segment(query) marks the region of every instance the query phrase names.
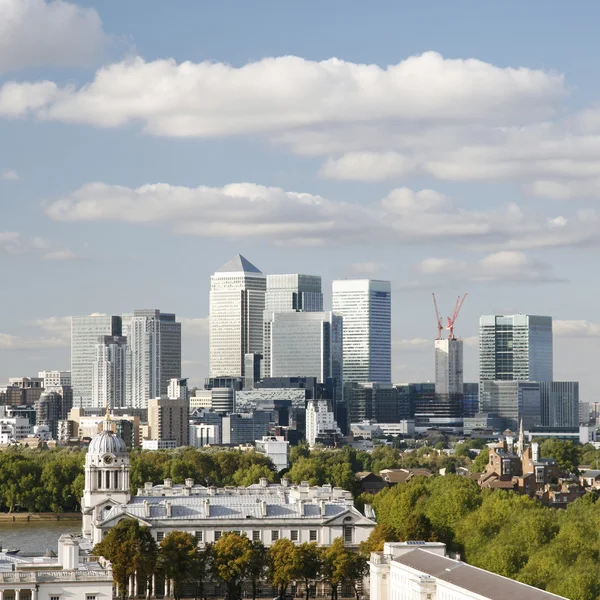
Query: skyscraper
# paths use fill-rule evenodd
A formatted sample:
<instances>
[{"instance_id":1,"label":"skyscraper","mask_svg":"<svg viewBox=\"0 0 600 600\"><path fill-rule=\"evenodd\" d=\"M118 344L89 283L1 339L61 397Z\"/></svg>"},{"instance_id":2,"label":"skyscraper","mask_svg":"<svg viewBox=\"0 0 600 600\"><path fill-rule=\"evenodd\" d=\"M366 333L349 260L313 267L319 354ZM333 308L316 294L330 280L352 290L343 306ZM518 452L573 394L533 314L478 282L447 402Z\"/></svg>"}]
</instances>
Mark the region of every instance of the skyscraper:
<instances>
[{"instance_id":1,"label":"skyscraper","mask_svg":"<svg viewBox=\"0 0 600 600\"><path fill-rule=\"evenodd\" d=\"M92 407L103 407L107 406L111 409L126 406L127 349L127 338L120 336L101 336L96 346L96 358L92 366Z\"/></svg>"},{"instance_id":2,"label":"skyscraper","mask_svg":"<svg viewBox=\"0 0 600 600\"><path fill-rule=\"evenodd\" d=\"M120 316L115 316L99 314L92 314L91 316L71 317L71 374L74 404L78 406L90 406L92 399L92 380L93 364L96 358L96 346L101 336L122 336L122 321Z\"/></svg>"},{"instance_id":3,"label":"skyscraper","mask_svg":"<svg viewBox=\"0 0 600 600\"><path fill-rule=\"evenodd\" d=\"M553 362L552 317L519 314L518 315L485 315L480 317L479 339L480 361L480 381L496 380L553 381Z\"/></svg>"},{"instance_id":4,"label":"skyscraper","mask_svg":"<svg viewBox=\"0 0 600 600\"><path fill-rule=\"evenodd\" d=\"M315 377L318 383L325 383L328 378L336 378L336 388L341 396L343 381L342 367L343 357L343 318L332 312L281 312L268 314L265 310L264 333L264 377Z\"/></svg>"},{"instance_id":5,"label":"skyscraper","mask_svg":"<svg viewBox=\"0 0 600 600\"><path fill-rule=\"evenodd\" d=\"M210 369L210 377L222 377L227 376L240 377L244 376L244 356L248 353L263 353L263 314L265 306L266 279L263 273L242 256L238 254L214 273L211 277L210 304L210 339L209 343Z\"/></svg>"},{"instance_id":6,"label":"skyscraper","mask_svg":"<svg viewBox=\"0 0 600 600\"><path fill-rule=\"evenodd\" d=\"M266 276L265 313L292 312L323 312L323 296L321 286L321 277L317 276L298 274L275 274Z\"/></svg>"},{"instance_id":7,"label":"skyscraper","mask_svg":"<svg viewBox=\"0 0 600 600\"><path fill-rule=\"evenodd\" d=\"M463 394L463 341L460 339L453 338L451 339L441 339L435 340L435 388L436 394L444 395L447 397L454 396L456 397Z\"/></svg>"},{"instance_id":8,"label":"skyscraper","mask_svg":"<svg viewBox=\"0 0 600 600\"><path fill-rule=\"evenodd\" d=\"M333 282L332 310L343 317L343 382L370 382L391 383L391 291L390 282L373 280L338 280Z\"/></svg>"}]
</instances>

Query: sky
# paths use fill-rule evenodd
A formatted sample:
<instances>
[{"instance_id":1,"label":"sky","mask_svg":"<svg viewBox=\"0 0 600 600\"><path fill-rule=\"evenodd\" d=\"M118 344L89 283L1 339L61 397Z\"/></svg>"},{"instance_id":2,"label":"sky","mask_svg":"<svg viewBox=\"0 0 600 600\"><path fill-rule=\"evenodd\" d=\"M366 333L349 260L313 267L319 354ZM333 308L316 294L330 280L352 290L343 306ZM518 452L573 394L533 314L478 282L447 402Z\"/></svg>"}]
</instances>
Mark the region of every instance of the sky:
<instances>
[{"instance_id":1,"label":"sky","mask_svg":"<svg viewBox=\"0 0 600 600\"><path fill-rule=\"evenodd\" d=\"M147 307L176 313L183 323L183 375L200 384L208 372L208 299L210 274L239 252L266 273L298 272L322 276L326 307L330 307L331 281L337 278L374 278L392 280L393 381L431 381L436 323L431 295L435 291L442 314L451 314L457 296L468 293L455 330L465 341L465 380L478 381L477 329L480 314L538 313L554 317L554 379L581 381L581 401L595 402L595 368L600 349L599 283L596 266L600 236L600 82L598 67L600 4L585 1L424 2L208 1L130 0L126 2L0 0L0 269L4 277L0 316L0 382L11 376L34 376L41 369L69 369L69 316L94 313L120 314Z\"/></svg>"}]
</instances>

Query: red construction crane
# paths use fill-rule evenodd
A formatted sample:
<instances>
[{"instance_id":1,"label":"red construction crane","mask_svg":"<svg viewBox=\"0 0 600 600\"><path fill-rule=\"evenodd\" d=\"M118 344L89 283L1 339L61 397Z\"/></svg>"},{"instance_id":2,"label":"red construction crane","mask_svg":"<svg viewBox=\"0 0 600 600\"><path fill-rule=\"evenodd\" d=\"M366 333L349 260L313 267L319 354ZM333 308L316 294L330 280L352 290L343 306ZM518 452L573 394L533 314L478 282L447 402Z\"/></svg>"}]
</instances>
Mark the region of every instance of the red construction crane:
<instances>
[{"instance_id":1,"label":"red construction crane","mask_svg":"<svg viewBox=\"0 0 600 600\"><path fill-rule=\"evenodd\" d=\"M442 339L442 335L443 325L442 317L438 309L437 303L436 300L435 293L432 293L433 300L435 312L436 313L437 325L437 338L435 338L439 340Z\"/></svg>"},{"instance_id":2,"label":"red construction crane","mask_svg":"<svg viewBox=\"0 0 600 600\"><path fill-rule=\"evenodd\" d=\"M462 297L458 296L452 316L447 318L447 329L449 330L449 334L448 339L454 339L454 326L457 318L464 302L467 296L466 292Z\"/></svg>"}]
</instances>

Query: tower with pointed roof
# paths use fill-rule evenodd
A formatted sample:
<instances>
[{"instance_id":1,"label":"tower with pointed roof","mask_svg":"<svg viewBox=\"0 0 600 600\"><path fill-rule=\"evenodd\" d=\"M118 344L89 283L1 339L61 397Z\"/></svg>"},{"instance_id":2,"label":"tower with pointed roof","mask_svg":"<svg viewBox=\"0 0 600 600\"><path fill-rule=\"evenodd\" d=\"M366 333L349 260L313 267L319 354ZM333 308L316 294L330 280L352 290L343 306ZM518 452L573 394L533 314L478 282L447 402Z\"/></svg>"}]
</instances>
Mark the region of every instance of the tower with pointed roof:
<instances>
[{"instance_id":1,"label":"tower with pointed roof","mask_svg":"<svg viewBox=\"0 0 600 600\"><path fill-rule=\"evenodd\" d=\"M263 314L265 306L266 278L264 274L244 257L238 254L216 271L211 277L210 300L210 377L244 377L244 356L248 353L263 353Z\"/></svg>"},{"instance_id":2,"label":"tower with pointed roof","mask_svg":"<svg viewBox=\"0 0 600 600\"><path fill-rule=\"evenodd\" d=\"M83 496L81 500L81 507L83 515L82 532L84 537L91 538L94 522L101 521L113 506L128 503L131 497L130 492L130 462L125 442L114 431L107 405L105 420L102 424L99 433L92 438L85 458L85 483Z\"/></svg>"}]
</instances>

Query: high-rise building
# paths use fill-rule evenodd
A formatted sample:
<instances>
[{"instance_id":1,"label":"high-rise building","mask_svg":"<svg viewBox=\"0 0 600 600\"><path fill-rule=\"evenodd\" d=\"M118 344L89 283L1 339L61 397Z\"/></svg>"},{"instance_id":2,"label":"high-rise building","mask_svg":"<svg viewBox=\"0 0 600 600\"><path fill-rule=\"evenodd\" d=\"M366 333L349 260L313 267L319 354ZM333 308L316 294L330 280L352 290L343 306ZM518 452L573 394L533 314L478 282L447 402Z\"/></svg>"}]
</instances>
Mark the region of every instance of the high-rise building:
<instances>
[{"instance_id":1,"label":"high-rise building","mask_svg":"<svg viewBox=\"0 0 600 600\"><path fill-rule=\"evenodd\" d=\"M210 377L243 377L245 373L244 356L249 353L263 353L263 314L265 306L266 279L263 273L242 256L238 254L214 273L211 277L210 304Z\"/></svg>"},{"instance_id":2,"label":"high-rise building","mask_svg":"<svg viewBox=\"0 0 600 600\"><path fill-rule=\"evenodd\" d=\"M74 403L78 406L90 406L92 399L92 386L93 364L96 358L96 346L101 336L122 336L122 320L120 316L97 314L86 316L71 317L71 374Z\"/></svg>"},{"instance_id":3,"label":"high-rise building","mask_svg":"<svg viewBox=\"0 0 600 600\"><path fill-rule=\"evenodd\" d=\"M161 442L172 442L172 447L178 447L187 446L189 441L189 404L187 399L152 398L148 402L148 419L149 439Z\"/></svg>"},{"instance_id":4,"label":"high-rise building","mask_svg":"<svg viewBox=\"0 0 600 600\"><path fill-rule=\"evenodd\" d=\"M266 285L265 308L266 313L293 312L323 312L323 298L320 276L297 274L274 274L266 276Z\"/></svg>"},{"instance_id":5,"label":"high-rise building","mask_svg":"<svg viewBox=\"0 0 600 600\"><path fill-rule=\"evenodd\" d=\"M67 421L69 417L69 412L73 405L73 395L71 386L54 387L51 391L46 391L42 393L36 405L37 419L36 426L48 426L53 439L57 439L59 425L59 421Z\"/></svg>"},{"instance_id":6,"label":"high-rise building","mask_svg":"<svg viewBox=\"0 0 600 600\"><path fill-rule=\"evenodd\" d=\"M541 383L529 381L481 381L480 386L480 407L481 413L486 413L495 417L499 417L503 419L506 427L516 432L522 421L524 428L529 429L542 424L541 409Z\"/></svg>"},{"instance_id":7,"label":"high-rise building","mask_svg":"<svg viewBox=\"0 0 600 600\"><path fill-rule=\"evenodd\" d=\"M263 355L258 353L247 353L244 357L244 388L253 388L256 382L260 380L261 376L262 364Z\"/></svg>"},{"instance_id":8,"label":"high-rise building","mask_svg":"<svg viewBox=\"0 0 600 600\"><path fill-rule=\"evenodd\" d=\"M452 339L439 339L435 340L435 389L437 394L448 396L453 395L463 395L463 340L455 338Z\"/></svg>"},{"instance_id":9,"label":"high-rise building","mask_svg":"<svg viewBox=\"0 0 600 600\"><path fill-rule=\"evenodd\" d=\"M127 338L122 336L100 336L96 348L96 356L92 370L92 396L91 407L108 407L112 409L126 406L127 352L128 354Z\"/></svg>"},{"instance_id":10,"label":"high-rise building","mask_svg":"<svg viewBox=\"0 0 600 600\"><path fill-rule=\"evenodd\" d=\"M343 317L343 382L372 382L391 383L391 289L389 281L363 280L338 280L333 282L332 310Z\"/></svg>"},{"instance_id":11,"label":"high-rise building","mask_svg":"<svg viewBox=\"0 0 600 600\"><path fill-rule=\"evenodd\" d=\"M332 312L311 312L265 313L264 330L264 363L263 376L268 377L315 377L318 383L323 383L329 378L334 378L341 398L343 379L342 369L343 357L343 318Z\"/></svg>"},{"instance_id":12,"label":"high-rise building","mask_svg":"<svg viewBox=\"0 0 600 600\"><path fill-rule=\"evenodd\" d=\"M314 446L319 440L319 438L337 441L342 438L342 433L337 424L333 411L331 411L327 400L312 400L307 403L306 414L306 440L309 446Z\"/></svg>"},{"instance_id":13,"label":"high-rise building","mask_svg":"<svg viewBox=\"0 0 600 600\"><path fill-rule=\"evenodd\" d=\"M552 317L519 314L518 315L485 315L480 317L479 338L480 364L480 381L518 380L527 381L553 381L553 360Z\"/></svg>"},{"instance_id":14,"label":"high-rise building","mask_svg":"<svg viewBox=\"0 0 600 600\"><path fill-rule=\"evenodd\" d=\"M372 420L385 423L398 423L411 417L409 392L406 385L395 385L382 383L362 382L351 382L344 385L344 399L348 406L350 423L359 423Z\"/></svg>"},{"instance_id":15,"label":"high-rise building","mask_svg":"<svg viewBox=\"0 0 600 600\"><path fill-rule=\"evenodd\" d=\"M43 379L42 388L47 389L59 386L72 386L71 373L72 372L68 371L50 370L52 371L42 371L38 373L38 378Z\"/></svg>"},{"instance_id":16,"label":"high-rise building","mask_svg":"<svg viewBox=\"0 0 600 600\"><path fill-rule=\"evenodd\" d=\"M540 382L542 425L550 427L578 427L579 423L579 382L552 382Z\"/></svg>"},{"instance_id":17,"label":"high-rise building","mask_svg":"<svg viewBox=\"0 0 600 600\"><path fill-rule=\"evenodd\" d=\"M170 379L181 378L181 325L174 314L164 313L157 309L140 309L124 317L125 331L128 341L128 350L127 405L137 408L145 408L150 398L166 396Z\"/></svg>"},{"instance_id":18,"label":"high-rise building","mask_svg":"<svg viewBox=\"0 0 600 600\"><path fill-rule=\"evenodd\" d=\"M189 393L187 381L187 378L174 378L169 381L167 395L168 399L189 399Z\"/></svg>"}]
</instances>

